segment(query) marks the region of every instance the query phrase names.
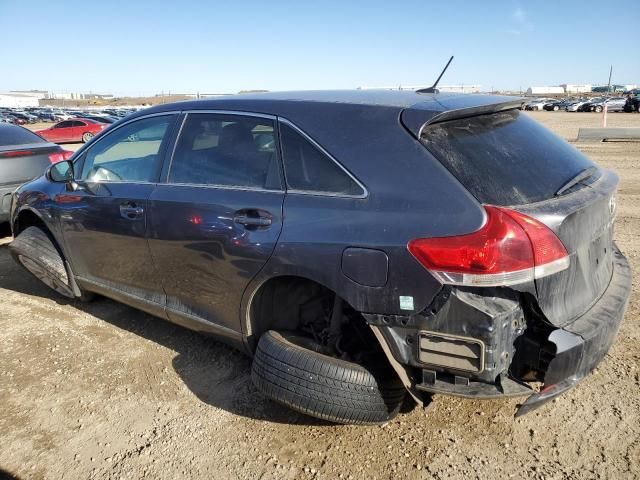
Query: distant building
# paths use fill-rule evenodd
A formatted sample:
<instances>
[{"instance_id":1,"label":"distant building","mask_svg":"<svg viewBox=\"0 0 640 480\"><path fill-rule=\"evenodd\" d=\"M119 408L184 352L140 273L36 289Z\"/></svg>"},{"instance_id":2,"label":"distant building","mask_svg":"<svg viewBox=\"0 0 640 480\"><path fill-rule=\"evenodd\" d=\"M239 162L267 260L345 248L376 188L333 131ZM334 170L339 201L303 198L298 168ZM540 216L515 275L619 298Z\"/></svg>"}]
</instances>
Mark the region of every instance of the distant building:
<instances>
[{"instance_id":1,"label":"distant building","mask_svg":"<svg viewBox=\"0 0 640 480\"><path fill-rule=\"evenodd\" d=\"M590 93L592 90L592 84L561 84L560 86L564 88L566 94L575 93Z\"/></svg>"},{"instance_id":2,"label":"distant building","mask_svg":"<svg viewBox=\"0 0 640 480\"><path fill-rule=\"evenodd\" d=\"M60 100L85 100L108 99L113 99L114 95L110 94L106 94L78 92L49 92L47 99Z\"/></svg>"},{"instance_id":3,"label":"distant building","mask_svg":"<svg viewBox=\"0 0 640 480\"><path fill-rule=\"evenodd\" d=\"M526 95L561 95L565 93L565 90L563 86L542 86L538 87L529 87L526 92Z\"/></svg>"},{"instance_id":4,"label":"distant building","mask_svg":"<svg viewBox=\"0 0 640 480\"><path fill-rule=\"evenodd\" d=\"M226 96L233 95L232 93L203 93L198 92L194 93L174 94L177 95L184 96L186 97L198 99L213 98ZM256 92L264 92L267 90L256 90ZM239 93L245 93L244 91Z\"/></svg>"},{"instance_id":5,"label":"distant building","mask_svg":"<svg viewBox=\"0 0 640 480\"><path fill-rule=\"evenodd\" d=\"M43 91L11 91L0 93L0 107L37 107L39 103L38 100L47 97L47 92Z\"/></svg>"},{"instance_id":6,"label":"distant building","mask_svg":"<svg viewBox=\"0 0 640 480\"><path fill-rule=\"evenodd\" d=\"M111 100L115 98L113 94L104 94L90 93L86 93L88 94L84 94L84 98L88 100Z\"/></svg>"},{"instance_id":7,"label":"distant building","mask_svg":"<svg viewBox=\"0 0 640 480\"><path fill-rule=\"evenodd\" d=\"M440 92L475 93L479 93L481 90L481 85L475 84L460 84L458 85L438 85L437 88ZM430 85L411 85L407 86L401 85L393 86L373 87L367 86L358 87L358 89L365 90L389 90L414 91L430 87Z\"/></svg>"},{"instance_id":8,"label":"distant building","mask_svg":"<svg viewBox=\"0 0 640 480\"><path fill-rule=\"evenodd\" d=\"M475 84L468 85L466 84L462 84L458 85L443 85L437 87L439 91L444 92L472 93L480 93L481 89L481 85Z\"/></svg>"},{"instance_id":9,"label":"distant building","mask_svg":"<svg viewBox=\"0 0 640 480\"><path fill-rule=\"evenodd\" d=\"M631 86L629 85L611 84L613 85L597 85L592 88L592 92L601 93L609 93L607 92L616 93L621 93L627 90L634 88L627 88Z\"/></svg>"}]
</instances>

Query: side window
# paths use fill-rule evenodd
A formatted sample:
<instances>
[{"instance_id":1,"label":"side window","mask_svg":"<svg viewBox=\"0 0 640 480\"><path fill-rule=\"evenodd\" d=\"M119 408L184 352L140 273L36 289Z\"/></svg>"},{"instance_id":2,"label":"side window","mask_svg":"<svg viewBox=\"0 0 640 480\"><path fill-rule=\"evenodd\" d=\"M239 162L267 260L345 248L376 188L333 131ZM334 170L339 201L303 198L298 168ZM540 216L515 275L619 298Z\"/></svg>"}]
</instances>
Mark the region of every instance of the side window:
<instances>
[{"instance_id":1,"label":"side window","mask_svg":"<svg viewBox=\"0 0 640 480\"><path fill-rule=\"evenodd\" d=\"M222 186L231 186L278 190L282 189L273 120L257 117L208 113L188 113L175 149L168 177L168 183Z\"/></svg>"},{"instance_id":2,"label":"side window","mask_svg":"<svg viewBox=\"0 0 640 480\"><path fill-rule=\"evenodd\" d=\"M158 172L160 159L159 154L163 139L174 117L173 115L151 117L135 121L115 130L101 139L85 153L81 179L89 181L116 181L147 182L154 181Z\"/></svg>"},{"instance_id":3,"label":"side window","mask_svg":"<svg viewBox=\"0 0 640 480\"><path fill-rule=\"evenodd\" d=\"M365 193L362 187L331 159L299 133L288 125L282 123L280 128L285 174L288 188L302 191L337 194L353 196L360 196Z\"/></svg>"},{"instance_id":4,"label":"side window","mask_svg":"<svg viewBox=\"0 0 640 480\"><path fill-rule=\"evenodd\" d=\"M64 121L55 125L54 128L67 128L72 126L73 122L69 121Z\"/></svg>"},{"instance_id":5,"label":"side window","mask_svg":"<svg viewBox=\"0 0 640 480\"><path fill-rule=\"evenodd\" d=\"M71 121L72 125L70 126L77 127L82 127L88 125L84 122L80 121Z\"/></svg>"}]
</instances>

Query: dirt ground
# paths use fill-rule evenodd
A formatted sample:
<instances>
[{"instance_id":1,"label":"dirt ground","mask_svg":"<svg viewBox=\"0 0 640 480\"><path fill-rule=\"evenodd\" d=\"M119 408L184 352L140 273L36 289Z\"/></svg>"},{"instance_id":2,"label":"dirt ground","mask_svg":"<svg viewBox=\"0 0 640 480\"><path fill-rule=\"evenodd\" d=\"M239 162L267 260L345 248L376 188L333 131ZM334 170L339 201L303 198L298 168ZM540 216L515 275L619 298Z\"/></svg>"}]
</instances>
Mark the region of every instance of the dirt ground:
<instances>
[{"instance_id":1,"label":"dirt ground","mask_svg":"<svg viewBox=\"0 0 640 480\"><path fill-rule=\"evenodd\" d=\"M616 343L599 368L578 387L530 414L514 421L513 414L518 400L474 401L437 396L426 411L415 407L384 426L362 427L333 425L296 414L265 399L251 386L249 359L217 342L106 299L87 304L63 301L13 264L6 250L7 238L0 247L0 478L9 474L19 478L78 479L192 478L197 479L341 479L436 478L635 479L640 477L640 287L635 273L631 302ZM629 258L636 273L640 270L640 143L603 143L578 146L601 165L617 170L620 177L616 241ZM599 114L535 112L531 115L569 139L575 138L578 126L598 125ZM640 126L639 114L611 114L609 125Z\"/></svg>"}]
</instances>

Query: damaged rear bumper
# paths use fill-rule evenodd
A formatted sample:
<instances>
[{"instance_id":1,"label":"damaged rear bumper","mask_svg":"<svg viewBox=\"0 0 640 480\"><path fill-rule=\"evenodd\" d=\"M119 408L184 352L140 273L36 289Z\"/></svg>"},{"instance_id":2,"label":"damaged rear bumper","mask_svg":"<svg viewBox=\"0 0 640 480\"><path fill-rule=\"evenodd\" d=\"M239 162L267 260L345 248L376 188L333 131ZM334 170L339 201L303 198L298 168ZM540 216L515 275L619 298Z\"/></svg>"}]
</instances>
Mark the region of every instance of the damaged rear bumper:
<instances>
[{"instance_id":1,"label":"damaged rear bumper","mask_svg":"<svg viewBox=\"0 0 640 480\"><path fill-rule=\"evenodd\" d=\"M486 297L459 291L452 291L433 314L421 314L411 317L394 317L364 314L394 367L415 399L423 392L487 399L514 396L529 396L517 412L517 416L530 412L573 387L590 373L599 363L610 349L623 318L631 290L631 272L628 261L616 247L613 258L613 273L607 289L589 311L567 326L555 329L549 328L543 337L529 342L528 346L515 341L520 337L524 338L524 313L517 298L500 297L495 291ZM473 345L465 340L479 340L485 345L480 355L470 354L461 359L466 362L477 361L476 372L427 365L421 359L421 338L426 331L437 332L444 340L448 336L462 339L462 348L469 350ZM536 394L531 387L512 374L519 355L523 355L544 373L544 386ZM453 353L458 346L451 344L446 350Z\"/></svg>"},{"instance_id":2,"label":"damaged rear bumper","mask_svg":"<svg viewBox=\"0 0 640 480\"><path fill-rule=\"evenodd\" d=\"M530 412L573 387L584 378L599 364L611 347L623 318L630 294L632 278L629 263L622 253L616 249L614 256L614 268L611 282L602 296L589 311L570 325L552 332L548 340L556 346L555 356L549 365L544 380L544 386L541 391L528 397L518 410L517 416Z\"/></svg>"}]
</instances>

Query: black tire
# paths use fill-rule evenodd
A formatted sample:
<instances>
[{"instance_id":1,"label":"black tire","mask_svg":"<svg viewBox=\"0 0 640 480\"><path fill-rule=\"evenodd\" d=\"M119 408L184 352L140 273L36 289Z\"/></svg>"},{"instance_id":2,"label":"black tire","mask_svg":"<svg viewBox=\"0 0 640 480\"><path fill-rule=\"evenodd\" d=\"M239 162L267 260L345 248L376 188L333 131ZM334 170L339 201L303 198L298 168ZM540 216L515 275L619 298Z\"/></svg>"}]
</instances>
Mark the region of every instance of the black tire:
<instances>
[{"instance_id":1,"label":"black tire","mask_svg":"<svg viewBox=\"0 0 640 480\"><path fill-rule=\"evenodd\" d=\"M600 113L602 112L603 108L600 106L596 106L594 109L595 112Z\"/></svg>"},{"instance_id":2,"label":"black tire","mask_svg":"<svg viewBox=\"0 0 640 480\"><path fill-rule=\"evenodd\" d=\"M10 253L16 262L44 284L64 297L72 299L78 298L82 301L88 301L93 298L93 294L81 290L76 286L82 295L78 297L74 294L74 289L62 255L47 233L38 227L32 226L19 233L9 246Z\"/></svg>"},{"instance_id":3,"label":"black tire","mask_svg":"<svg viewBox=\"0 0 640 480\"><path fill-rule=\"evenodd\" d=\"M302 413L336 423L357 424L378 424L386 422L395 417L399 411L407 392L402 383L384 358L375 373L361 365L332 357L299 345L295 335L290 336L274 331L268 331L261 336L254 358L252 368L252 380L257 389L271 399Z\"/></svg>"}]
</instances>

